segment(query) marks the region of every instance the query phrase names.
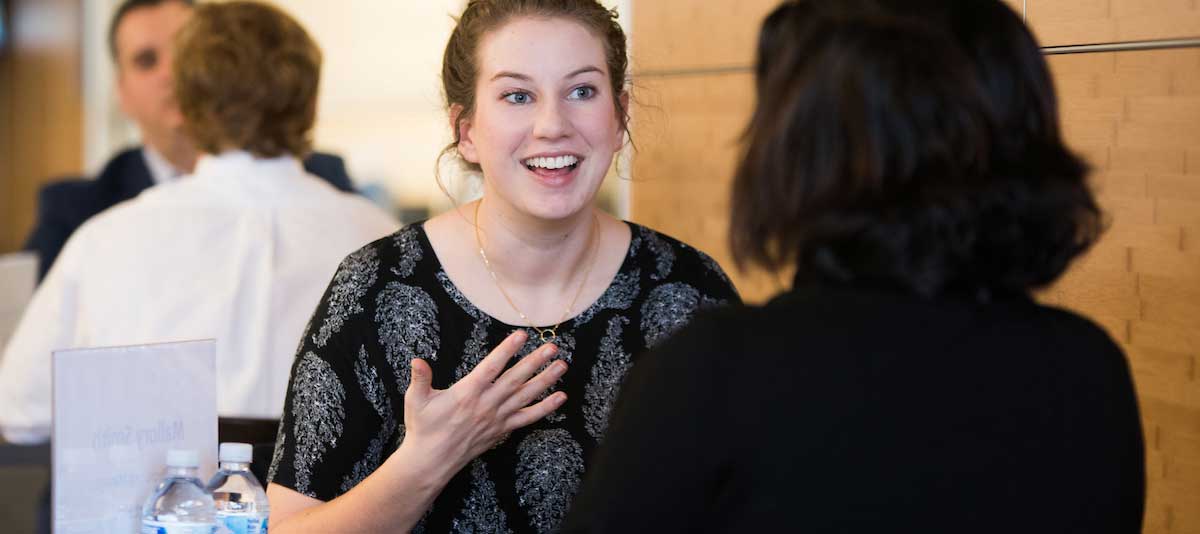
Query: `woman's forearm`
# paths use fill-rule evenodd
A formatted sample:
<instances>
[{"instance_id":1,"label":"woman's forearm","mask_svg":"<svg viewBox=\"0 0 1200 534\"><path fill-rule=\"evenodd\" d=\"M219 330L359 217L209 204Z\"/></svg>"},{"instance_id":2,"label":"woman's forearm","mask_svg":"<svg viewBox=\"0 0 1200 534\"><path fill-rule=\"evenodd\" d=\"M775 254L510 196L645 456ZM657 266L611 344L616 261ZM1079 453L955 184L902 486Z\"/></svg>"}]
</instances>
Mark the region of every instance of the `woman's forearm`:
<instances>
[{"instance_id":1,"label":"woman's forearm","mask_svg":"<svg viewBox=\"0 0 1200 534\"><path fill-rule=\"evenodd\" d=\"M464 466L432 458L405 443L373 473L347 493L331 501L307 508L270 526L271 532L280 534L322 532L409 532L419 521L448 482Z\"/></svg>"}]
</instances>

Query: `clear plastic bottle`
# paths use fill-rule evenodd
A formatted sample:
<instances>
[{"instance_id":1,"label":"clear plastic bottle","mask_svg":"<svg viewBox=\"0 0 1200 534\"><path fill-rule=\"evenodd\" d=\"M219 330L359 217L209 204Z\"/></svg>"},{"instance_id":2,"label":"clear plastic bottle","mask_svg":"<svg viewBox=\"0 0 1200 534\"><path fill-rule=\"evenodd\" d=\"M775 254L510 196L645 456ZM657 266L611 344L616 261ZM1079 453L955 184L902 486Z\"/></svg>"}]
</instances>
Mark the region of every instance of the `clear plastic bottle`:
<instances>
[{"instance_id":1,"label":"clear plastic bottle","mask_svg":"<svg viewBox=\"0 0 1200 534\"><path fill-rule=\"evenodd\" d=\"M167 454L167 466L165 476L143 506L141 534L213 534L216 527L213 500L198 477L199 453L194 450L170 450Z\"/></svg>"},{"instance_id":2,"label":"clear plastic bottle","mask_svg":"<svg viewBox=\"0 0 1200 534\"><path fill-rule=\"evenodd\" d=\"M219 450L219 469L207 486L213 497L219 531L223 534L266 534L269 514L269 504L264 490L250 470L253 449L251 445L243 443L221 443Z\"/></svg>"}]
</instances>

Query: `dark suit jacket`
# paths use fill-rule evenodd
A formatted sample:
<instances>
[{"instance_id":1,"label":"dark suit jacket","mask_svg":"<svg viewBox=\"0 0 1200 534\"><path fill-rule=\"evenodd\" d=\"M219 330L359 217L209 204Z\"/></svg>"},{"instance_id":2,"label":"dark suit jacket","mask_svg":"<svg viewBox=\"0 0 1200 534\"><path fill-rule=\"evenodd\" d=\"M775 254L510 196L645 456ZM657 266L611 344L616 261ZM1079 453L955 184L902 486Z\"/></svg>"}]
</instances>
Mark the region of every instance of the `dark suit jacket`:
<instances>
[{"instance_id":1,"label":"dark suit jacket","mask_svg":"<svg viewBox=\"0 0 1200 534\"><path fill-rule=\"evenodd\" d=\"M25 244L25 249L36 252L40 259L38 279L44 278L60 251L74 231L90 218L120 202L133 198L154 184L140 148L132 148L119 153L107 163L95 180L76 178L58 181L46 185L39 191L37 221ZM303 162L306 171L322 178L341 191L354 192L353 187L341 157L314 152Z\"/></svg>"}]
</instances>

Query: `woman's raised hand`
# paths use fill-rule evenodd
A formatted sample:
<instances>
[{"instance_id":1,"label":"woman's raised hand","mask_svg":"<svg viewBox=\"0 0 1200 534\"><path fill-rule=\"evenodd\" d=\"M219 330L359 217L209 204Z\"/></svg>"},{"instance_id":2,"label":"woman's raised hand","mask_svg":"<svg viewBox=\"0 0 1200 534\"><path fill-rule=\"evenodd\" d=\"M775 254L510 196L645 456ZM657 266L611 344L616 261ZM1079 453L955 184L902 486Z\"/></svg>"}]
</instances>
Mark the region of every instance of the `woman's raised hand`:
<instances>
[{"instance_id":1,"label":"woman's raised hand","mask_svg":"<svg viewBox=\"0 0 1200 534\"><path fill-rule=\"evenodd\" d=\"M527 341L527 332L519 330L506 338L466 376L446 390L432 389L432 370L425 360L413 359L411 381L405 395L404 421L406 429L403 445L408 446L431 461L453 461L460 468L493 446L508 433L542 419L563 404L567 394L557 392L532 405L539 395L555 384L567 369L566 362L558 361L546 366L558 350L553 344L545 344L522 359L513 367L505 371L506 364Z\"/></svg>"}]
</instances>

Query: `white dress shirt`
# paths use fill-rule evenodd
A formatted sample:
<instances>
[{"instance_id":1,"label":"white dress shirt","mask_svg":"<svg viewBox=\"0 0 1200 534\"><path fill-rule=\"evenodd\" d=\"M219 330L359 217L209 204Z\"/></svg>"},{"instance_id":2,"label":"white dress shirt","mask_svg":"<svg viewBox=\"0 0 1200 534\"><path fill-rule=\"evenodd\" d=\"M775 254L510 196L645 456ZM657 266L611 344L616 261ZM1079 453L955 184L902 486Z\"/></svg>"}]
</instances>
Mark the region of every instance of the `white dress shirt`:
<instances>
[{"instance_id":1,"label":"white dress shirt","mask_svg":"<svg viewBox=\"0 0 1200 534\"><path fill-rule=\"evenodd\" d=\"M57 349L124 345L212 338L217 340L218 413L223 416L276 418L281 414L291 364L303 329L342 258L365 244L395 231L399 223L360 196L340 192L304 170L296 158L257 159L244 152L201 157L193 176L157 186L93 218L75 232L32 299L0 362L0 430L8 441L33 444L48 439L51 414L50 353Z\"/></svg>"}]
</instances>

